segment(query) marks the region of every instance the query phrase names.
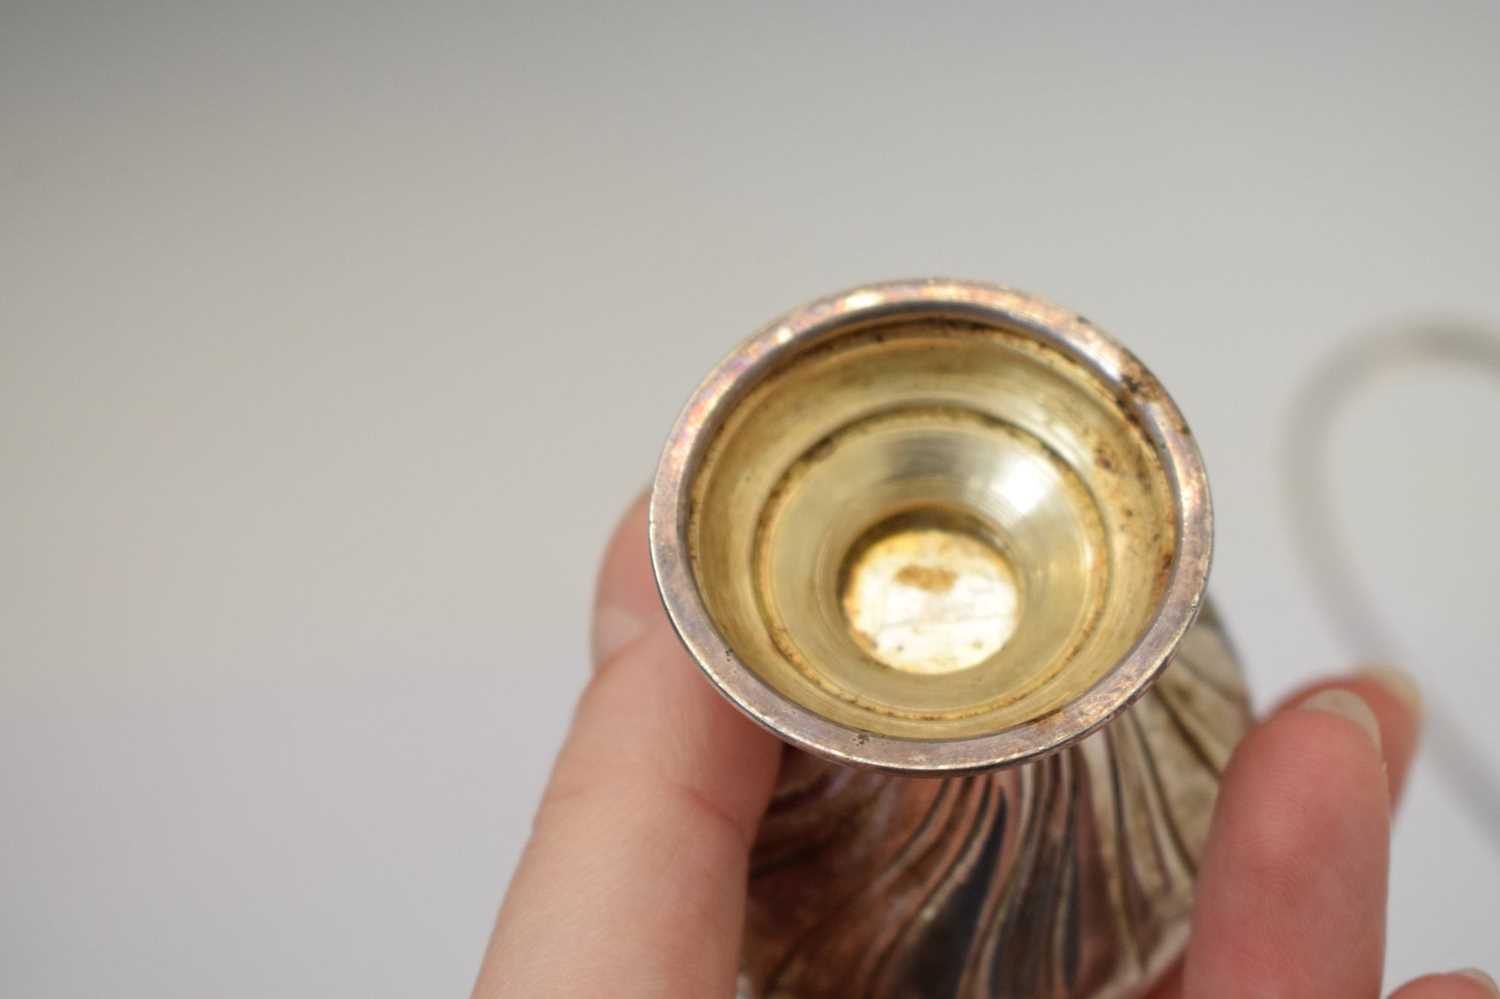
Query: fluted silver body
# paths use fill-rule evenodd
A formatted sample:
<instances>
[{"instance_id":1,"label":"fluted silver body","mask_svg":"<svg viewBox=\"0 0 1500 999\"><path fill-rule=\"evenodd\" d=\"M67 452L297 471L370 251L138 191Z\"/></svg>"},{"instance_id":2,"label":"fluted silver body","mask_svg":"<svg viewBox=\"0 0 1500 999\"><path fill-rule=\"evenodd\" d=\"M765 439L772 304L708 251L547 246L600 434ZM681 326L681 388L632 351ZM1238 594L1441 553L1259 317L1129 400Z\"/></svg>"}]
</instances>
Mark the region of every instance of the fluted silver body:
<instances>
[{"instance_id":1,"label":"fluted silver body","mask_svg":"<svg viewBox=\"0 0 1500 999\"><path fill-rule=\"evenodd\" d=\"M1211 606L1205 610L1156 684L1125 712L1094 735L1040 761L974 776L943 779L902 777L838 766L789 749L776 795L753 851L742 996L760 999L919 997L923 999L1127 999L1144 993L1181 954L1188 929L1199 853L1204 843L1221 772L1249 717L1245 689L1234 657Z\"/></svg>"}]
</instances>

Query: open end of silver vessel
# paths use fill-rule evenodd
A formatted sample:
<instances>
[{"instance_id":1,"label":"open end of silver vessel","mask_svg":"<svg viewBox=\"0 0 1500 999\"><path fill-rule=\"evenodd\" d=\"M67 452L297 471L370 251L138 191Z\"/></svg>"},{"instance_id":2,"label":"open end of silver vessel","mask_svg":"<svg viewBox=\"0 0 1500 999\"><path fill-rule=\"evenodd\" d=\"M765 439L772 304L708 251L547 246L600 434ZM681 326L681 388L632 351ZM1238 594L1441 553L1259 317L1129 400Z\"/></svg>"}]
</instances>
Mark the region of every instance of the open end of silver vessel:
<instances>
[{"instance_id":1,"label":"open end of silver vessel","mask_svg":"<svg viewBox=\"0 0 1500 999\"><path fill-rule=\"evenodd\" d=\"M1131 354L1076 315L1018 292L975 283L937 280L873 285L820 300L769 325L721 362L680 414L658 468L651 503L651 553L663 599L680 636L710 678L740 708L789 742L837 761L913 773L972 771L1035 758L1080 738L1115 716L1149 686L1199 612L1208 573L1212 528L1209 496L1200 457L1181 414L1155 379Z\"/></svg>"}]
</instances>

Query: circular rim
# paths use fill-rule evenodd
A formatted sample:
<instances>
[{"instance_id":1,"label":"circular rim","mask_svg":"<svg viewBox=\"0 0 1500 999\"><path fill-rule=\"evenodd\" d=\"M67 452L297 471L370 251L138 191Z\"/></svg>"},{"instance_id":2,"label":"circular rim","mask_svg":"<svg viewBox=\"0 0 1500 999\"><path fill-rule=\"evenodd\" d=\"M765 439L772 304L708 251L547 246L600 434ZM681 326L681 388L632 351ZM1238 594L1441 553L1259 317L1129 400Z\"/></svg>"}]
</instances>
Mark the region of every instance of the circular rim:
<instances>
[{"instance_id":1,"label":"circular rim","mask_svg":"<svg viewBox=\"0 0 1500 999\"><path fill-rule=\"evenodd\" d=\"M684 644L715 686L743 712L791 744L837 762L905 773L963 773L1018 763L1051 753L1095 731L1140 696L1165 666L1201 608L1210 566L1213 533L1211 500L1201 457L1184 418L1155 377L1126 349L1078 315L1030 295L1002 287L967 281L927 279L870 284L823 298L768 324L719 363L698 387L677 418L657 468L649 508L649 545L656 581L669 618ZM953 739L909 739L857 730L828 720L771 688L741 661L716 627L703 602L692 569L686 538L692 475L724 417L750 385L812 343L868 321L922 315L962 318L1025 332L1083 364L1130 406L1157 451L1173 494L1177 518L1177 536L1172 569L1157 613L1132 649L1088 691L1056 711L997 733Z\"/></svg>"}]
</instances>

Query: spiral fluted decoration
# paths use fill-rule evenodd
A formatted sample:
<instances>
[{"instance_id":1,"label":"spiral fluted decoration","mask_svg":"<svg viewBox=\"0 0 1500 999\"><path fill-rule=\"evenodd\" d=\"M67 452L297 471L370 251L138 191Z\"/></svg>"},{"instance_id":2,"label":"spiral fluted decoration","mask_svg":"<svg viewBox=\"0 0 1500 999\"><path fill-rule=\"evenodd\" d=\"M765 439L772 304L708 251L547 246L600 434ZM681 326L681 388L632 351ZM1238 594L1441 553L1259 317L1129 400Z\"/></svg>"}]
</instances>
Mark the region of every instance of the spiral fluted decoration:
<instances>
[{"instance_id":1,"label":"spiral fluted decoration","mask_svg":"<svg viewBox=\"0 0 1500 999\"><path fill-rule=\"evenodd\" d=\"M977 775L942 779L902 777L834 765L788 749L774 800L761 827L752 857L741 996L747 999L792 999L914 997L925 999L1133 999L1159 980L1182 953L1191 913L1197 868L1222 771L1250 716L1237 663L1213 608L1207 606L1156 683L1135 703L1096 733L1043 760Z\"/></svg>"}]
</instances>

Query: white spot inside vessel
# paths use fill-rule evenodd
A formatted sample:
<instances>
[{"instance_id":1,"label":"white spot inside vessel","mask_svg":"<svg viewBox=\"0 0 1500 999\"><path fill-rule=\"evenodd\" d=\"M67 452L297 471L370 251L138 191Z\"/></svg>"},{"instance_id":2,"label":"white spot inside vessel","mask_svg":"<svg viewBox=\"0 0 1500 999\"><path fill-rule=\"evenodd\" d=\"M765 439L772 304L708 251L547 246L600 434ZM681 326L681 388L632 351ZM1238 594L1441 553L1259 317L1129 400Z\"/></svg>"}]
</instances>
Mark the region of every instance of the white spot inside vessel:
<instances>
[{"instance_id":1,"label":"white spot inside vessel","mask_svg":"<svg viewBox=\"0 0 1500 999\"><path fill-rule=\"evenodd\" d=\"M853 637L872 657L886 666L913 673L934 675L954 672L976 666L1000 650L1016 629L1019 591L1012 570L994 546L966 532L931 526L914 526L881 536L857 552L845 575L843 606Z\"/></svg>"}]
</instances>

